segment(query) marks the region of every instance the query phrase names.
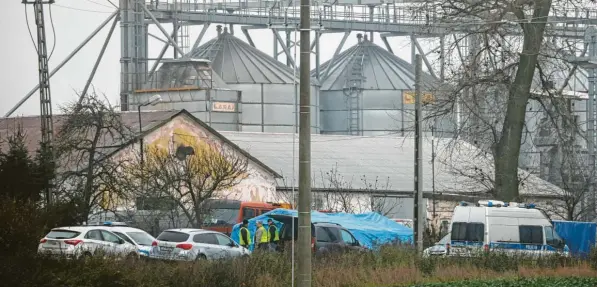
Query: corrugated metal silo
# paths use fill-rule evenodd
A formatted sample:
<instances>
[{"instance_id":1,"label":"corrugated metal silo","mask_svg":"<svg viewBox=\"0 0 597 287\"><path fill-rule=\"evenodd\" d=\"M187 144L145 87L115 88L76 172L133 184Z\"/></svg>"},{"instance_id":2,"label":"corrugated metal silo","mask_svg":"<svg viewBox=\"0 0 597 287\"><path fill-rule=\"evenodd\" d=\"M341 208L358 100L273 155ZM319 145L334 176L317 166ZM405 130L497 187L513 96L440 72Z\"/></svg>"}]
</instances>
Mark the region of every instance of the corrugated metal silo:
<instances>
[{"instance_id":1,"label":"corrugated metal silo","mask_svg":"<svg viewBox=\"0 0 597 287\"><path fill-rule=\"evenodd\" d=\"M131 111L137 109L138 105L148 102L151 97L157 94L161 95L162 101L155 106L146 106L141 109L164 110L185 109L198 118L218 130L233 131L240 131L240 115L242 111L240 106L241 91L229 89L222 79L212 71L207 60L182 58L173 60L163 60L162 65L150 79L143 89L135 91L130 100Z\"/></svg>"},{"instance_id":2,"label":"corrugated metal silo","mask_svg":"<svg viewBox=\"0 0 597 287\"><path fill-rule=\"evenodd\" d=\"M295 107L295 78L293 74L293 70L275 59L253 47L229 33L225 27L223 31L218 24L218 36L190 52L189 57L212 60L212 70L219 75L230 88L242 91L241 103L242 107L241 119L242 131L261 132L293 132L293 125L298 122L298 112L295 113L293 107L298 111L298 99ZM314 80L311 92L311 108L312 116L311 121L312 133L319 133L319 88ZM297 81L296 90L299 86Z\"/></svg>"},{"instance_id":3,"label":"corrugated metal silo","mask_svg":"<svg viewBox=\"0 0 597 287\"><path fill-rule=\"evenodd\" d=\"M387 51L358 34L358 43L354 46L339 54L336 58L322 64L320 68L321 118L321 132L325 134L372 135L413 133L414 127L414 85L415 81L414 66ZM427 95L424 99L434 96L433 89L438 83L437 79L426 73L422 73L422 79L423 93ZM449 122L439 121L435 123L435 132L454 130L454 121ZM424 128L429 131L432 124L424 124Z\"/></svg>"}]
</instances>

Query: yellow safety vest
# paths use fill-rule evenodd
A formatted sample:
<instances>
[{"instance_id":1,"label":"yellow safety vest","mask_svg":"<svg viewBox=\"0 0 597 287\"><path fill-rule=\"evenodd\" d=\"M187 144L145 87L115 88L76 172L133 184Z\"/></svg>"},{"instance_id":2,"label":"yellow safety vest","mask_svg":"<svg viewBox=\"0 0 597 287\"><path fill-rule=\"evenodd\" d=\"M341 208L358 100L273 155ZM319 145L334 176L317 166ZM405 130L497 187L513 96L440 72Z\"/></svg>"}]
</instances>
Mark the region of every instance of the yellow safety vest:
<instances>
[{"instance_id":1,"label":"yellow safety vest","mask_svg":"<svg viewBox=\"0 0 597 287\"><path fill-rule=\"evenodd\" d=\"M275 229L274 242L279 241L279 232L277 226L273 225L272 225ZM268 238L269 236L269 229L268 231Z\"/></svg>"},{"instance_id":2,"label":"yellow safety vest","mask_svg":"<svg viewBox=\"0 0 597 287\"><path fill-rule=\"evenodd\" d=\"M251 243L251 235L249 230L245 227L241 227L239 231L240 245L245 246L250 245ZM247 234L247 238L248 242L245 242L242 235L242 231L243 229L246 230Z\"/></svg>"},{"instance_id":3,"label":"yellow safety vest","mask_svg":"<svg viewBox=\"0 0 597 287\"><path fill-rule=\"evenodd\" d=\"M270 242L267 240L269 239L268 232L265 228L265 227L262 226L258 229L262 231L261 236L260 240L259 238L259 243L266 243Z\"/></svg>"}]
</instances>

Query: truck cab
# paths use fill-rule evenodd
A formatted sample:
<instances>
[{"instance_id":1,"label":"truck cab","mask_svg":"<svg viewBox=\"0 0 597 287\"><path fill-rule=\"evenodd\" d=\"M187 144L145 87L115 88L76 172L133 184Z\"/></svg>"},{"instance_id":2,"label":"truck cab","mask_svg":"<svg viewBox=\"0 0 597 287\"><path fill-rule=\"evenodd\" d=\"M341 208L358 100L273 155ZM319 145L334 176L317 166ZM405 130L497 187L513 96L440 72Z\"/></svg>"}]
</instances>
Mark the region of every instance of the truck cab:
<instances>
[{"instance_id":1,"label":"truck cab","mask_svg":"<svg viewBox=\"0 0 597 287\"><path fill-rule=\"evenodd\" d=\"M241 222L245 219L250 219L278 208L287 208L290 206L283 203L261 202L252 202L235 200L219 199L209 199L204 201L201 208L204 212L204 218L202 228L223 233L229 236L234 225Z\"/></svg>"}]
</instances>

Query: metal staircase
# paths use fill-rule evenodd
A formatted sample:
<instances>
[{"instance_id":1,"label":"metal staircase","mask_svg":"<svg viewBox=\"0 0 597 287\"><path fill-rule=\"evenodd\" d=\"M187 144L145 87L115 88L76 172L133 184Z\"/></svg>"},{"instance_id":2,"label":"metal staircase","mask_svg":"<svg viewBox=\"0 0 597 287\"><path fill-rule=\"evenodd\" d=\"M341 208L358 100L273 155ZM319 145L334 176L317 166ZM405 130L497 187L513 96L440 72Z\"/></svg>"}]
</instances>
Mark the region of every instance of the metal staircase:
<instances>
[{"instance_id":1,"label":"metal staircase","mask_svg":"<svg viewBox=\"0 0 597 287\"><path fill-rule=\"evenodd\" d=\"M175 40L178 45L184 53L186 55L190 50L190 45L189 26L188 22L178 20L177 25L179 26L179 30L177 31ZM179 20L179 15L189 13L193 7L192 6L189 0L174 0L175 9L174 12L174 18ZM184 56L183 54L179 56Z\"/></svg>"},{"instance_id":2,"label":"metal staircase","mask_svg":"<svg viewBox=\"0 0 597 287\"><path fill-rule=\"evenodd\" d=\"M359 38L359 45L356 49L356 53L351 61L344 89L344 93L347 97L348 119L348 130L350 134L357 136L362 134L360 99L362 94L363 88L365 78L363 74L363 66L366 59L365 49L361 45L361 35L356 36Z\"/></svg>"}]
</instances>

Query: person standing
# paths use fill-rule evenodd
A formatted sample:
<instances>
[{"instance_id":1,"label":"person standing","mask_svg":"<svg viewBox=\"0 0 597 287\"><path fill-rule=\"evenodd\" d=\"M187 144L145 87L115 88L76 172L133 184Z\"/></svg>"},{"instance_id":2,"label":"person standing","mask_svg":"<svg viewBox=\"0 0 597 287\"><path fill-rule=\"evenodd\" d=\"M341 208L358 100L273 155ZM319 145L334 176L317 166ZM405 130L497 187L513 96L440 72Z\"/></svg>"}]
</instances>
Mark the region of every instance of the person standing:
<instances>
[{"instance_id":1,"label":"person standing","mask_svg":"<svg viewBox=\"0 0 597 287\"><path fill-rule=\"evenodd\" d=\"M239 237L240 245L243 247L248 249L251 244L251 237L250 232L247 227L248 225L248 220L244 219L246 220L243 220L241 227L239 231Z\"/></svg>"},{"instance_id":2,"label":"person standing","mask_svg":"<svg viewBox=\"0 0 597 287\"><path fill-rule=\"evenodd\" d=\"M269 247L270 251L276 251L279 241L279 232L277 227L274 223L272 219L270 219L272 218L268 219L268 227Z\"/></svg>"},{"instance_id":3,"label":"person standing","mask_svg":"<svg viewBox=\"0 0 597 287\"><path fill-rule=\"evenodd\" d=\"M257 229L255 235L255 242L256 248L254 249L266 249L268 246L269 241L268 234L267 230L266 230L261 221L257 221Z\"/></svg>"}]
</instances>

